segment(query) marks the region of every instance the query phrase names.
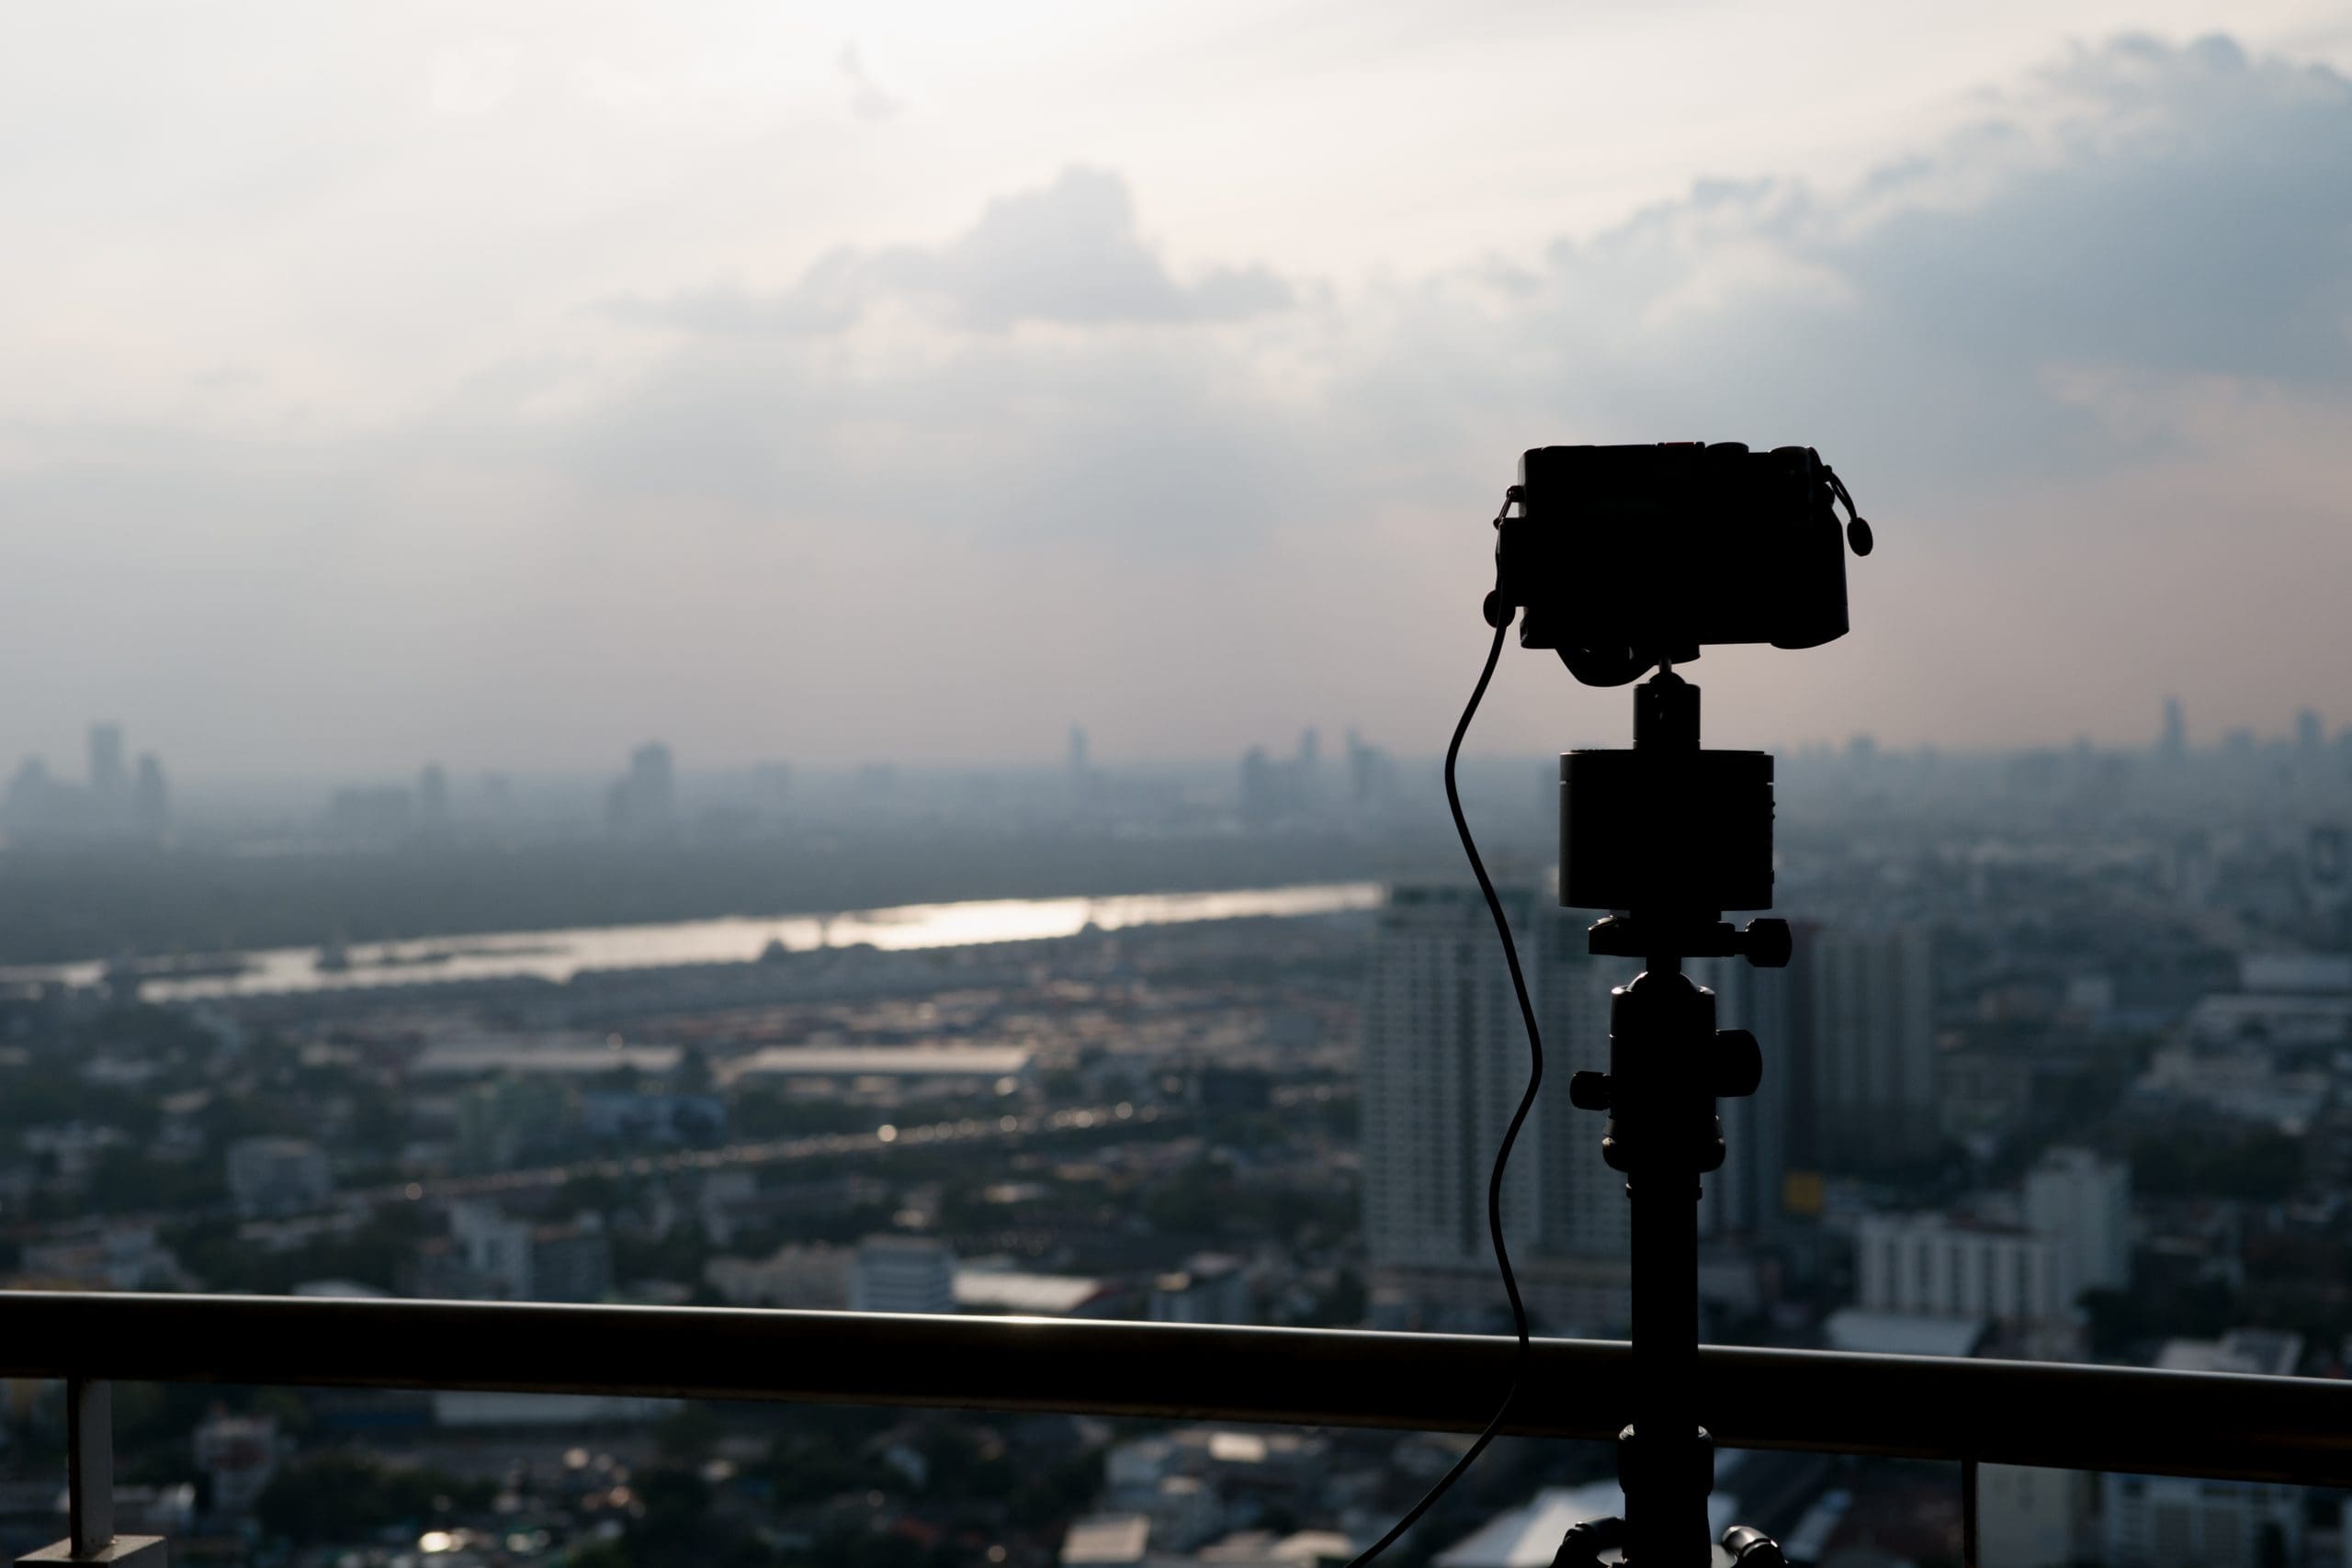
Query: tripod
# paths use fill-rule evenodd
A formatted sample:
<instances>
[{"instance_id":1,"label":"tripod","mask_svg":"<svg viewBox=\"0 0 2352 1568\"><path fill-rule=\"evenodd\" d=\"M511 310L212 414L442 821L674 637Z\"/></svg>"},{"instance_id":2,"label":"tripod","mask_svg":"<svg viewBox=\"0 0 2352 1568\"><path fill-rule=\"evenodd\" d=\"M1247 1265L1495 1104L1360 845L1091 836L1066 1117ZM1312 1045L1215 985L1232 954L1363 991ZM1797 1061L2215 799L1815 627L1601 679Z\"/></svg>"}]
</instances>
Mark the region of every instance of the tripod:
<instances>
[{"instance_id":1,"label":"tripod","mask_svg":"<svg viewBox=\"0 0 2352 1568\"><path fill-rule=\"evenodd\" d=\"M1786 921L1758 919L1736 931L1720 912L1770 907L1771 891L1771 756L1700 749L1698 690L1666 668L1636 689L1634 749L1577 751L1562 756L1561 904L1617 911L1589 929L1593 954L1645 959L1645 972L1612 993L1609 1071L1575 1074L1569 1098L1580 1109L1608 1111L1601 1150L1608 1166L1625 1174L1632 1221L1632 1337L1636 1407L1618 1440L1618 1465L1627 1517L1589 1522L1567 1532L1554 1568L1597 1568L1601 1551L1617 1549L1637 1568L1700 1568L1714 1559L1706 1503L1713 1485L1713 1441L1700 1421L1697 1241L1701 1178L1722 1166L1725 1151L1715 1100L1754 1094L1761 1080L1761 1049L1749 1032L1715 1029L1715 997L1682 972L1687 957L1738 955L1758 967L1785 966L1792 953ZM1734 1526L1720 1544L1747 1568L1782 1568L1779 1546L1755 1529Z\"/></svg>"}]
</instances>

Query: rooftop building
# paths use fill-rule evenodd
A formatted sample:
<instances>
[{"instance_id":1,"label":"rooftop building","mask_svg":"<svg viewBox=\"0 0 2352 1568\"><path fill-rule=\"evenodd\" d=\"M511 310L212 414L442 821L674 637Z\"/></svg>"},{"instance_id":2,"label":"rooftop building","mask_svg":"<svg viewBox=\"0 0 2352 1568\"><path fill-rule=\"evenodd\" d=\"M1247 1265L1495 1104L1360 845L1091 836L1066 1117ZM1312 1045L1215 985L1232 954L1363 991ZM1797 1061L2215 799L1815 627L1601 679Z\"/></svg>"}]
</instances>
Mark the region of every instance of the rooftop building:
<instances>
[{"instance_id":1,"label":"rooftop building","mask_svg":"<svg viewBox=\"0 0 2352 1568\"><path fill-rule=\"evenodd\" d=\"M1019 1078L1029 1071L1035 1054L1026 1046L779 1046L764 1048L732 1065L726 1074L730 1081L880 1077L956 1081L976 1084L1008 1077Z\"/></svg>"},{"instance_id":2,"label":"rooftop building","mask_svg":"<svg viewBox=\"0 0 2352 1568\"><path fill-rule=\"evenodd\" d=\"M953 1286L956 1307L960 1311L1020 1315L1107 1318L1116 1316L1125 1294L1104 1280L1093 1277L1026 1272L1002 1269L966 1267L956 1270Z\"/></svg>"},{"instance_id":3,"label":"rooftop building","mask_svg":"<svg viewBox=\"0 0 2352 1568\"><path fill-rule=\"evenodd\" d=\"M955 1286L956 1261L952 1250L937 1239L925 1236L887 1235L869 1236L858 1245L851 1278L850 1307L858 1312L944 1314L958 1310Z\"/></svg>"}]
</instances>

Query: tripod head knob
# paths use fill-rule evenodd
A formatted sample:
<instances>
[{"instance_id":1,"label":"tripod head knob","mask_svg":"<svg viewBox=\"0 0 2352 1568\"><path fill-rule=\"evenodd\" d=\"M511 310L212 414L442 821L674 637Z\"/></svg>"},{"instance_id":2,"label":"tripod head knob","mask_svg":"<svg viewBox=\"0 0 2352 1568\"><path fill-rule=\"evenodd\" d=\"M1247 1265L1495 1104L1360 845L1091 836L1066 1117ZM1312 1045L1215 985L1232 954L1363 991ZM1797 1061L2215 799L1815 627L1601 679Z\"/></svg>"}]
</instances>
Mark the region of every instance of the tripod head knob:
<instances>
[{"instance_id":1,"label":"tripod head knob","mask_svg":"<svg viewBox=\"0 0 2352 1568\"><path fill-rule=\"evenodd\" d=\"M1750 920L1739 932L1739 953L1753 968L1785 968L1792 962L1793 947L1792 935L1788 921L1775 918L1758 918Z\"/></svg>"},{"instance_id":2,"label":"tripod head knob","mask_svg":"<svg viewBox=\"0 0 2352 1568\"><path fill-rule=\"evenodd\" d=\"M1735 1029L1715 1032L1709 1050L1706 1075L1709 1091L1717 1098L1741 1098L1754 1094L1761 1083L1762 1057L1759 1044L1752 1032Z\"/></svg>"},{"instance_id":3,"label":"tripod head knob","mask_svg":"<svg viewBox=\"0 0 2352 1568\"><path fill-rule=\"evenodd\" d=\"M1734 1525L1725 1530L1721 1540L1722 1547L1741 1568L1786 1568L1786 1559L1778 1543L1753 1527Z\"/></svg>"}]
</instances>

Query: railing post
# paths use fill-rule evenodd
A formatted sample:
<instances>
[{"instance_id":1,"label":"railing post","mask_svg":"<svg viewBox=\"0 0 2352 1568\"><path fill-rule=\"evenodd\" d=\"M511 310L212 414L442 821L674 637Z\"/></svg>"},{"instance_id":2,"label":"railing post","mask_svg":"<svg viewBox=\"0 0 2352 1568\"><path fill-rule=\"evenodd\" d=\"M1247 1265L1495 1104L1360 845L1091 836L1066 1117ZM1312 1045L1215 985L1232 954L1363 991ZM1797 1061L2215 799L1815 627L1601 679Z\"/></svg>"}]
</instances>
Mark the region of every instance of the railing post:
<instances>
[{"instance_id":1,"label":"railing post","mask_svg":"<svg viewBox=\"0 0 2352 1568\"><path fill-rule=\"evenodd\" d=\"M112 1451L111 1384L105 1379L69 1378L67 1387L69 1543L76 1559L90 1559L111 1545L115 1540Z\"/></svg>"},{"instance_id":2,"label":"railing post","mask_svg":"<svg viewBox=\"0 0 2352 1568\"><path fill-rule=\"evenodd\" d=\"M1979 1461L1972 1454L1961 1461L1961 1480L1962 1523L1962 1568L1979 1568Z\"/></svg>"},{"instance_id":3,"label":"railing post","mask_svg":"<svg viewBox=\"0 0 2352 1568\"><path fill-rule=\"evenodd\" d=\"M115 1533L111 1385L107 1380L74 1375L66 1380L69 1538L17 1559L19 1564L81 1563L137 1564L139 1568L165 1568L166 1551L164 1537L119 1536Z\"/></svg>"}]
</instances>

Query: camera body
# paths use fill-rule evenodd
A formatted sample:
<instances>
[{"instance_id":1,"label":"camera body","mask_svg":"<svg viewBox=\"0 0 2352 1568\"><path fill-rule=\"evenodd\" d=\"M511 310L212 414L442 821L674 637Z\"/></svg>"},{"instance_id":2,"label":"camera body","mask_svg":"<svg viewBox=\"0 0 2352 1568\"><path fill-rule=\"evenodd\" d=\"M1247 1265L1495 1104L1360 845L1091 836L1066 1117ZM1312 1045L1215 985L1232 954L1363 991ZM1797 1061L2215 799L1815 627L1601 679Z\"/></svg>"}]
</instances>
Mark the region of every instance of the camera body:
<instances>
[{"instance_id":1,"label":"camera body","mask_svg":"<svg viewBox=\"0 0 2352 1568\"><path fill-rule=\"evenodd\" d=\"M1832 503L1843 491L1813 448L1791 446L1757 454L1739 443L1548 446L1526 451L1520 465L1520 513L1499 523L1497 592L1503 603L1521 612L1521 646L1556 649L1577 679L1595 685L1623 684L1661 661L1688 661L1707 644L1767 643L1784 649L1811 648L1836 639L1849 629L1844 563L1845 538Z\"/></svg>"}]
</instances>

